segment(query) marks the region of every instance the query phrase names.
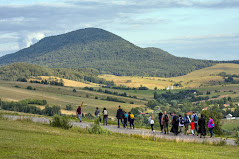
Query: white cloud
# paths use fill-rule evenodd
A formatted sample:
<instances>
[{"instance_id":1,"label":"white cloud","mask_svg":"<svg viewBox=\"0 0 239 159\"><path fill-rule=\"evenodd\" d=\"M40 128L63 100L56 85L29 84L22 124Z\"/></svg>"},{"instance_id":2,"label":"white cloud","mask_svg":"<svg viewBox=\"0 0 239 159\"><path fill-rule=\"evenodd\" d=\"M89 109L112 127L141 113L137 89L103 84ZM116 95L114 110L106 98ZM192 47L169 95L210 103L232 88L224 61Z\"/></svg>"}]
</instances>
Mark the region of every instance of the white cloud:
<instances>
[{"instance_id":1,"label":"white cloud","mask_svg":"<svg viewBox=\"0 0 239 159\"><path fill-rule=\"evenodd\" d=\"M20 45L20 47L25 48L30 46L40 40L44 38L45 36L46 35L42 32L39 32L35 33L25 33L27 34L23 37L19 39Z\"/></svg>"}]
</instances>

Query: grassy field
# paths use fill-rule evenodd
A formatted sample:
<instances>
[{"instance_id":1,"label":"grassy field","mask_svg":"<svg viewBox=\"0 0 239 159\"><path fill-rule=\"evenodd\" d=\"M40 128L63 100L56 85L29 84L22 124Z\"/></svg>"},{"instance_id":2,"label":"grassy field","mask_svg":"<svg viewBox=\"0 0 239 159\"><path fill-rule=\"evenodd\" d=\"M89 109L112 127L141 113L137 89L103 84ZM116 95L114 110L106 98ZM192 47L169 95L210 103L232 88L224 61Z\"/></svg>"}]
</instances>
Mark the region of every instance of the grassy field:
<instances>
[{"instance_id":1,"label":"grassy field","mask_svg":"<svg viewBox=\"0 0 239 159\"><path fill-rule=\"evenodd\" d=\"M226 120L222 120L222 128L229 131L233 131L233 129L237 129L235 128L239 127L239 120L228 120L224 119Z\"/></svg>"},{"instance_id":2,"label":"grassy field","mask_svg":"<svg viewBox=\"0 0 239 159\"><path fill-rule=\"evenodd\" d=\"M222 72L226 72L228 74L239 74L239 65L237 64L218 64L213 66L202 69L195 71L183 76L169 78L149 77L143 77L123 76L106 75L102 75L98 76L107 80L112 80L118 85L122 84L131 87L140 87L140 85L146 86L147 87L153 90L156 86L158 89L164 89L169 86L171 86L171 84L180 83L183 85L183 88L193 88L198 87L202 85L207 86L218 84L218 83L223 81L223 77L219 76L216 75Z\"/></svg>"},{"instance_id":3,"label":"grassy field","mask_svg":"<svg viewBox=\"0 0 239 159\"><path fill-rule=\"evenodd\" d=\"M78 91L73 93L73 87L65 87L45 85L32 83L16 82L0 81L0 98L6 101L17 101L22 100L27 98L38 99L46 99L50 105L58 105L62 107L60 108L65 108L65 104L72 104L74 109L84 100L88 106L83 107L83 113L89 113L87 112L93 113L96 107L99 107L101 109L105 107L108 109L110 116L115 116L116 110L118 109L118 105L121 105L123 109L129 111L131 108L144 106L146 101L119 96L115 96L103 93L89 91L87 90L83 90L80 88L74 88ZM102 100L99 98L106 98L106 96L116 97L126 102L126 103L115 102L111 101ZM25 88L30 85L37 90L29 90ZM135 104L129 104L132 100ZM71 114L76 114L73 110ZM95 99L96 95L99 99ZM71 112L67 112L68 115Z\"/></svg>"},{"instance_id":4,"label":"grassy field","mask_svg":"<svg viewBox=\"0 0 239 159\"><path fill-rule=\"evenodd\" d=\"M193 143L188 143L178 142L180 143L165 141L158 141L156 142L118 134L106 135L101 135L87 134L84 130L76 128L69 130L65 130L51 127L48 125L44 125L27 121L13 121L0 118L0 130L1 128L0 137L0 158L74 158L127 158L125 157L134 158L191 158L193 155L193 158L238 158L239 152L239 148L232 146L216 146Z\"/></svg>"}]
</instances>

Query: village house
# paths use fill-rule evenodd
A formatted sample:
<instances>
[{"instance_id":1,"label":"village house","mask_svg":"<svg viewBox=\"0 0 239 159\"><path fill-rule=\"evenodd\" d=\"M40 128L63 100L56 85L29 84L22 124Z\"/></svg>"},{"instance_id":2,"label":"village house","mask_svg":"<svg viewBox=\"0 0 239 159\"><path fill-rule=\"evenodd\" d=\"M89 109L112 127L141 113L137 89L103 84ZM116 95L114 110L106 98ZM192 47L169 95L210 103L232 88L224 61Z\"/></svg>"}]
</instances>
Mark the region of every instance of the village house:
<instances>
[{"instance_id":1,"label":"village house","mask_svg":"<svg viewBox=\"0 0 239 159\"><path fill-rule=\"evenodd\" d=\"M227 103L223 105L225 106L223 107L229 107L231 105Z\"/></svg>"}]
</instances>

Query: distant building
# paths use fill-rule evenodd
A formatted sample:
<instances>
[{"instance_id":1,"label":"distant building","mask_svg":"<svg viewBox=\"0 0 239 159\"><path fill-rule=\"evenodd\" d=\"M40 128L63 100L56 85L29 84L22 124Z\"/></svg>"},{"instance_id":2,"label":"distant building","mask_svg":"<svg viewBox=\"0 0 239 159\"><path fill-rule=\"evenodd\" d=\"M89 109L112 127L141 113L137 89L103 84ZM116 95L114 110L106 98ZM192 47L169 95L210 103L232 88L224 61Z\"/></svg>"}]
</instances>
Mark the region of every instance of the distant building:
<instances>
[{"instance_id":1,"label":"distant building","mask_svg":"<svg viewBox=\"0 0 239 159\"><path fill-rule=\"evenodd\" d=\"M226 115L226 119L231 120L229 119L234 119L236 118L231 115L232 114L227 114L229 115Z\"/></svg>"},{"instance_id":2,"label":"distant building","mask_svg":"<svg viewBox=\"0 0 239 159\"><path fill-rule=\"evenodd\" d=\"M208 110L208 107L206 107L201 110L205 111L203 110Z\"/></svg>"},{"instance_id":3,"label":"distant building","mask_svg":"<svg viewBox=\"0 0 239 159\"><path fill-rule=\"evenodd\" d=\"M169 86L165 89L167 90L173 90L173 85L170 86L172 87Z\"/></svg>"},{"instance_id":4,"label":"distant building","mask_svg":"<svg viewBox=\"0 0 239 159\"><path fill-rule=\"evenodd\" d=\"M173 90L173 85L171 85L171 90Z\"/></svg>"},{"instance_id":5,"label":"distant building","mask_svg":"<svg viewBox=\"0 0 239 159\"><path fill-rule=\"evenodd\" d=\"M225 106L223 107L229 107L231 105L227 103L223 105Z\"/></svg>"}]
</instances>

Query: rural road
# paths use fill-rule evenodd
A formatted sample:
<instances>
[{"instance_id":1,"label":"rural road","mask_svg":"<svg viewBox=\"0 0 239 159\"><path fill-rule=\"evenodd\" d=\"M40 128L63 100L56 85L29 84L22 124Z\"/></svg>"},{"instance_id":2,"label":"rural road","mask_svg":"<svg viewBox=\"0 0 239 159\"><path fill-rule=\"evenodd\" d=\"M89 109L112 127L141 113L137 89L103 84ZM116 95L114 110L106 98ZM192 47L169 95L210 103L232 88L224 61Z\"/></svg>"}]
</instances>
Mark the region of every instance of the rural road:
<instances>
[{"instance_id":1,"label":"rural road","mask_svg":"<svg viewBox=\"0 0 239 159\"><path fill-rule=\"evenodd\" d=\"M189 142L196 142L201 143L206 140L206 141L210 143L215 142L219 142L225 139L217 138L210 138L208 137L204 138L200 138L197 136L185 135L181 134L177 136L175 136L171 133L172 134L164 134L159 131L156 131L154 135L151 130L141 129L126 129L122 127L121 128L117 128L117 126L110 125L106 126L104 126L102 125L103 128L108 130L112 132L120 133L125 134L135 134L145 136L151 136L155 135L156 138L160 138L164 139L180 141ZM4 118L15 120L22 118L29 119L33 121L34 122L44 123L48 124L50 123L50 119L37 117L20 116L8 115L3 115ZM90 123L82 122L72 122L73 125L78 127L85 128L88 126L90 127L91 125ZM227 145L235 145L235 141L231 139L227 139L225 140Z\"/></svg>"}]
</instances>

